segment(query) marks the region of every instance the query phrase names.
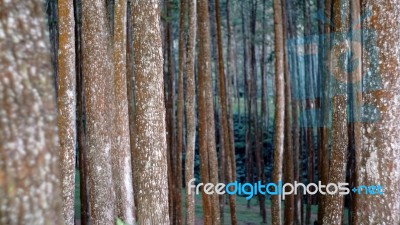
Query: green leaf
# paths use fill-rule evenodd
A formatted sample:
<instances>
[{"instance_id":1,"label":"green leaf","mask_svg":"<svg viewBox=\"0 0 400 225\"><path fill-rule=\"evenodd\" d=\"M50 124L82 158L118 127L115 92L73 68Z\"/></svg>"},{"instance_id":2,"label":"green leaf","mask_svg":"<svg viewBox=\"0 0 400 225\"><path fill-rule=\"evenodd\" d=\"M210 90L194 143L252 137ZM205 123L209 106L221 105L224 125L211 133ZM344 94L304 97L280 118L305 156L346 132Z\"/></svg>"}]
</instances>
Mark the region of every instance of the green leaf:
<instances>
[{"instance_id":1,"label":"green leaf","mask_svg":"<svg viewBox=\"0 0 400 225\"><path fill-rule=\"evenodd\" d=\"M116 225L129 225L127 224L120 219L118 218L116 218Z\"/></svg>"}]
</instances>

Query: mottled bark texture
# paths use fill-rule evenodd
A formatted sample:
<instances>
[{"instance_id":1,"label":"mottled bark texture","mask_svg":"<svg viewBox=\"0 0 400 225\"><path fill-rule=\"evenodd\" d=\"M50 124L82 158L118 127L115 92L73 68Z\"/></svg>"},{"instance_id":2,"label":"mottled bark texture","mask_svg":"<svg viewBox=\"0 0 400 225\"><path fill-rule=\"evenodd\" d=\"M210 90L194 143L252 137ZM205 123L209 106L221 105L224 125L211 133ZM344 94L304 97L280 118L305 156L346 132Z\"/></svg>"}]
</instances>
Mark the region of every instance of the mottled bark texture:
<instances>
[{"instance_id":1,"label":"mottled bark texture","mask_svg":"<svg viewBox=\"0 0 400 225\"><path fill-rule=\"evenodd\" d=\"M54 82L52 75L50 59L49 42L45 24L46 23L41 0L25 1L0 1L0 206L0 224L63 224L59 176L59 144L57 126L57 115Z\"/></svg>"},{"instance_id":2,"label":"mottled bark texture","mask_svg":"<svg viewBox=\"0 0 400 225\"><path fill-rule=\"evenodd\" d=\"M198 0L198 28L199 40L198 63L198 76L199 86L198 90L199 130L200 159L201 181L204 183L212 183L215 185L218 181L218 166L216 154L214 117L213 94L211 74L210 51L209 19L208 8L208 4L207 0ZM203 201L204 223L207 224L219 224L220 220L219 211L219 200L218 195L207 195L203 193L202 196Z\"/></svg>"},{"instance_id":3,"label":"mottled bark texture","mask_svg":"<svg viewBox=\"0 0 400 225\"><path fill-rule=\"evenodd\" d=\"M185 183L187 184L190 180L194 178L194 162L195 150L196 128L195 96L195 76L194 72L195 56L196 25L196 0L188 0L188 22L187 45L187 56L185 72L186 76L186 95L185 100L186 122L186 137L187 144L185 164ZM193 191L189 192L188 188L186 188L186 225L194 225L195 221L195 211L194 202L195 200Z\"/></svg>"},{"instance_id":4,"label":"mottled bark texture","mask_svg":"<svg viewBox=\"0 0 400 225\"><path fill-rule=\"evenodd\" d=\"M113 139L112 156L113 181L116 198L116 216L121 219L126 223L130 224L134 224L134 207L132 175L131 158L129 119L128 109L126 63L126 36L127 0L116 0L114 7L114 59L113 63L114 75L114 86L115 98L113 102L114 111L113 122L115 127L115 131Z\"/></svg>"},{"instance_id":5,"label":"mottled bark texture","mask_svg":"<svg viewBox=\"0 0 400 225\"><path fill-rule=\"evenodd\" d=\"M63 204L63 214L66 225L74 225L75 177L75 169L76 133L76 70L75 63L76 59L75 48L75 29L74 8L73 1L65 0L60 0L58 3L58 21L59 41L58 64L58 92L57 96L58 104L58 123L60 142L61 177Z\"/></svg>"},{"instance_id":6,"label":"mottled bark texture","mask_svg":"<svg viewBox=\"0 0 400 225\"><path fill-rule=\"evenodd\" d=\"M161 224L169 224L168 201L167 153L165 114L164 94L163 91L163 68L162 47L159 18L160 14L159 1L145 1L133 0L132 2L133 28L134 37L133 41L134 53L134 62L136 109L136 117L135 124L137 128L135 144L132 154L133 162L134 191L137 208L137 220L138 224L152 224L156 225Z\"/></svg>"},{"instance_id":7,"label":"mottled bark texture","mask_svg":"<svg viewBox=\"0 0 400 225\"><path fill-rule=\"evenodd\" d=\"M363 104L373 106L380 117L376 121L364 123L362 129L362 147L360 155L362 157L357 160L357 183L364 185L379 185L383 186L384 195L356 195L356 200L358 208L354 220L354 224L400 224L400 197L399 193L400 185L400 145L399 141L400 131L400 122L399 118L400 114L400 67L399 57L400 47L400 32L398 24L400 20L400 2L395 0L367 0L362 2L362 12L370 12L371 16L366 18L362 25L365 30L363 33L363 43L377 43L370 48L364 49L363 54L363 75L374 69L370 67L373 54L372 48L376 48L379 59L379 67L376 72L381 82L381 86L377 90L365 91L363 95Z\"/></svg>"},{"instance_id":8,"label":"mottled bark texture","mask_svg":"<svg viewBox=\"0 0 400 225\"><path fill-rule=\"evenodd\" d=\"M114 129L112 123L112 88L113 80L111 34L108 24L106 10L107 10L105 1L99 0L94 1L82 0L82 28L83 74L85 82L86 112L86 130L87 158L88 170L87 176L89 189L90 221L91 224L110 224L114 223L115 217L114 213L115 203L115 196L113 186L111 161L112 141Z\"/></svg>"},{"instance_id":9,"label":"mottled bark texture","mask_svg":"<svg viewBox=\"0 0 400 225\"><path fill-rule=\"evenodd\" d=\"M332 99L332 146L329 173L328 183L344 183L346 180L347 156L348 141L347 122L347 93L343 94L336 94ZM348 65L345 61L343 70L338 64L339 58L342 53L350 50L350 44L346 38L349 20L349 2L346 2L338 0L333 0L333 9L332 9L335 28L334 31L338 33L337 38L333 39L334 43L330 53L329 59L332 64L332 71L334 78L333 87L334 93L340 93L340 90L347 90L347 69ZM325 196L323 220L324 224L342 224L344 216L344 196L339 194L332 195L327 195ZM344 77L344 81L339 78Z\"/></svg>"},{"instance_id":10,"label":"mottled bark texture","mask_svg":"<svg viewBox=\"0 0 400 225\"><path fill-rule=\"evenodd\" d=\"M186 4L186 0L181 0L180 9L179 35L179 63L178 86L178 90L177 123L177 138L176 161L176 184L174 197L176 218L176 225L180 225L183 223L182 192L182 162L183 140L183 116L184 98L183 88L184 79L183 79L185 60L185 26Z\"/></svg>"},{"instance_id":11,"label":"mottled bark texture","mask_svg":"<svg viewBox=\"0 0 400 225\"><path fill-rule=\"evenodd\" d=\"M278 184L279 181L282 180L282 165L284 146L284 117L285 113L284 90L284 57L283 32L282 9L282 4L281 0L274 0L273 3L274 12L274 16L275 48L275 85L276 89L275 96L275 123L274 146L274 161L272 178L272 182ZM271 199L271 203L272 225L279 225L282 223L281 210L281 202L280 195L274 195Z\"/></svg>"}]
</instances>

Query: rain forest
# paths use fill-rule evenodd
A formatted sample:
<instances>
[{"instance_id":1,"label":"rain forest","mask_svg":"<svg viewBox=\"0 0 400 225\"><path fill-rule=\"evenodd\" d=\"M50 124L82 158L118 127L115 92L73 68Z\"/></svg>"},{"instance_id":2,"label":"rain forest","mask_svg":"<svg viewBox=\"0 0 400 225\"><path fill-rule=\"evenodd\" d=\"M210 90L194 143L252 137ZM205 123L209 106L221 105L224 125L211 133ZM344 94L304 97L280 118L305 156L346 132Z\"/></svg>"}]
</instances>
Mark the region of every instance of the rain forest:
<instances>
[{"instance_id":1,"label":"rain forest","mask_svg":"<svg viewBox=\"0 0 400 225\"><path fill-rule=\"evenodd\" d=\"M400 225L400 0L0 0L0 225L292 225Z\"/></svg>"}]
</instances>

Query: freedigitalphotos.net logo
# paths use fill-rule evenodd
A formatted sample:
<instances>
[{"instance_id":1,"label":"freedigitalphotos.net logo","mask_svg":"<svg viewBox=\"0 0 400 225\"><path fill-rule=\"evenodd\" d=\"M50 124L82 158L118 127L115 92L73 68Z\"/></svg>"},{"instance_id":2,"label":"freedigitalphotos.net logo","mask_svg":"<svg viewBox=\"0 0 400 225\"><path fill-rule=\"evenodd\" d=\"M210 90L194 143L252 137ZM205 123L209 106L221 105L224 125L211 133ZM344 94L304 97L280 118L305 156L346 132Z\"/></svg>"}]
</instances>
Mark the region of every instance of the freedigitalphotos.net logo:
<instances>
[{"instance_id":1,"label":"freedigitalphotos.net logo","mask_svg":"<svg viewBox=\"0 0 400 225\"><path fill-rule=\"evenodd\" d=\"M202 191L207 195L214 195L212 194L222 195L226 194L231 195L245 195L247 200L248 200L259 194L272 196L275 195L280 195L284 201L287 195L296 195L300 194L305 195L314 195L318 193L324 195L349 195L351 190L354 194L376 195L380 195L384 194L383 186L379 185L373 185L367 186L363 185L350 189L348 183L329 183L325 185L320 182L316 183L310 183L306 185L296 181L293 183L283 183L281 180L277 183L269 183L265 184L260 181L256 183L241 183L237 181L228 184L220 183L215 184L211 183L201 183L195 184L196 179L194 178L188 182L187 186L189 194L190 194L194 191L197 196Z\"/></svg>"},{"instance_id":2,"label":"freedigitalphotos.net logo","mask_svg":"<svg viewBox=\"0 0 400 225\"><path fill-rule=\"evenodd\" d=\"M303 102L308 101L313 102L309 108L301 109L299 116L301 120L300 126L305 127L326 127L331 128L332 124L332 115L328 118L321 116L324 112L333 110L330 101L335 98L346 95L350 96L350 89L354 96L356 92L359 94L382 90L383 86L380 71L380 66L381 60L379 56L379 48L377 44L377 33L374 29L361 26L362 22L368 19L373 15L371 9L366 9L359 19L349 22L347 30L335 32L315 34L311 34L307 36L299 36L288 39L287 44L287 49L289 60L296 63L289 63L289 70L291 79L293 84L297 84L298 88L292 87L292 95L295 100L299 102ZM347 117L347 122L359 122L372 123L380 120L380 111L374 102L359 102L352 100L357 104L351 107L348 100ZM323 12L318 12L314 17L320 22L335 28L335 23L325 16ZM343 3L341 12L346 12L348 5ZM347 17L342 17L343 21L349 20ZM306 88L307 84L315 88ZM306 115L311 115L312 119L308 119ZM324 104L320 104L320 99L323 99Z\"/></svg>"}]
</instances>

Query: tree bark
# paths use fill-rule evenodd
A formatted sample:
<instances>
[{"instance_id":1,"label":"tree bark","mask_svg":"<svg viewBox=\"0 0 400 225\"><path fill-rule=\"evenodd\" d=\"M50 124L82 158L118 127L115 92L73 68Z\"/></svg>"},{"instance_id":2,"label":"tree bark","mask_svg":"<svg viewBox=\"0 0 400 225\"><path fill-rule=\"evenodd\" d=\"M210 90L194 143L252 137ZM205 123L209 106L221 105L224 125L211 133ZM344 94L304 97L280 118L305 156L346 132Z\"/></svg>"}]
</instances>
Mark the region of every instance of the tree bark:
<instances>
[{"instance_id":1,"label":"tree bark","mask_svg":"<svg viewBox=\"0 0 400 225\"><path fill-rule=\"evenodd\" d=\"M232 89L231 83L230 67L231 63L231 27L230 25L229 0L227 0L226 5L227 34L227 66L228 64L227 73L227 80L229 81L227 87L229 90L227 91L228 99L227 105L229 124L228 130L229 140L229 149L227 149L225 164L226 170L226 182L234 182L236 178L235 153L235 144L234 137L232 104L233 88L236 90L237 85L236 81L236 77L234 75L234 86ZM236 195L229 195L228 198L229 199L230 211L231 225L237 225L236 212Z\"/></svg>"},{"instance_id":2,"label":"tree bark","mask_svg":"<svg viewBox=\"0 0 400 225\"><path fill-rule=\"evenodd\" d=\"M199 89L198 105L199 103L199 139L200 143L201 171L202 182L207 183L209 182L215 185L218 181L218 166L216 154L215 139L214 113L212 84L211 73L210 50L209 19L208 12L208 4L207 0L198 0L198 28L199 40L203 40L199 42L198 63ZM204 224L220 224L219 209L219 199L217 194L208 196L203 191L203 202Z\"/></svg>"},{"instance_id":3,"label":"tree bark","mask_svg":"<svg viewBox=\"0 0 400 225\"><path fill-rule=\"evenodd\" d=\"M177 138L176 161L176 185L174 197L176 216L176 224L181 225L183 221L182 206L182 162L183 140L183 119L184 101L183 103L184 95L184 89L183 85L184 81L183 77L184 71L184 67L186 58L185 53L185 26L186 4L186 0L181 0L180 11L179 36L179 63L178 86L178 95L177 118Z\"/></svg>"},{"instance_id":4,"label":"tree bark","mask_svg":"<svg viewBox=\"0 0 400 225\"><path fill-rule=\"evenodd\" d=\"M194 179L194 165L196 130L196 123L195 100L195 73L194 73L196 29L196 0L188 0L188 22L187 45L187 58L185 71L187 76L186 81L186 95L185 99L186 123L187 147L186 151L185 168L185 179L186 185L190 180ZM193 191L189 192L187 187L186 190L186 225L194 225L195 221L195 205L194 207L195 200Z\"/></svg>"},{"instance_id":5,"label":"tree bark","mask_svg":"<svg viewBox=\"0 0 400 225\"><path fill-rule=\"evenodd\" d=\"M175 198L174 196L176 192L175 188L176 182L176 147L175 122L175 75L174 70L173 47L173 37L171 17L172 4L172 0L165 0L166 8L166 14L167 18L165 36L166 34L165 41L166 43L165 50L167 61L167 76L165 84L166 86L166 97L165 95L167 112L166 117L167 134L168 164L168 173L169 201L169 213L172 225L176 222Z\"/></svg>"},{"instance_id":6,"label":"tree bark","mask_svg":"<svg viewBox=\"0 0 400 225\"><path fill-rule=\"evenodd\" d=\"M107 17L107 11L105 2L99 0L95 2L84 0L82 2L82 23L83 34L82 38L83 46L83 74L85 82L86 105L87 153L89 195L91 223L96 224L107 224L114 223L115 218L114 211L115 196L113 186L111 159L112 143L113 134L114 130L112 124L112 97L113 93L112 89L113 79L111 37Z\"/></svg>"},{"instance_id":7,"label":"tree bark","mask_svg":"<svg viewBox=\"0 0 400 225\"><path fill-rule=\"evenodd\" d=\"M113 176L114 188L116 196L116 216L128 224L135 224L134 213L134 205L132 181L132 175L130 138L128 105L127 76L126 45L127 31L126 27L127 21L127 1L121 0L116 0L114 7L115 12L114 15L114 89L115 93L114 108L115 113L113 122L116 129L113 139L112 156Z\"/></svg>"},{"instance_id":8,"label":"tree bark","mask_svg":"<svg viewBox=\"0 0 400 225\"><path fill-rule=\"evenodd\" d=\"M399 114L400 110L399 97L399 83L400 79L399 74L400 67L398 55L400 43L399 44L400 31L398 27L400 4L398 1L367 0L362 2L362 12L366 13L368 9L373 14L362 22L363 31L363 43L365 44L373 42L375 45L369 46L365 46L362 56L363 64L363 74L369 71L374 71L381 81L381 86L375 88L379 90L367 90L363 95L363 99L364 105L370 105L376 108L379 113L379 119L370 123L365 122L362 127L362 147L356 160L357 176L357 183L361 185L382 185L384 194L378 196L361 194L356 196L357 211L354 220L354 224L400 224L400 197L399 193L400 183L400 175L399 171L400 161L399 137L400 133ZM380 60L377 71L370 67L372 49L377 49L377 53ZM372 34L376 32L376 37ZM379 204L375 203L379 200Z\"/></svg>"},{"instance_id":9,"label":"tree bark","mask_svg":"<svg viewBox=\"0 0 400 225\"><path fill-rule=\"evenodd\" d=\"M347 124L347 92L342 95L341 90L347 90L348 62L345 62L345 70L342 69L337 65L338 59L343 52L350 50L350 44L347 35L349 19L349 3L345 2L341 2L338 0L333 0L333 11L335 28L335 32L339 32L340 40L335 41L335 44L331 50L330 57L330 61L333 67L332 73L335 78L333 84L333 88L335 95L332 100L332 137L331 164L329 171L329 183L344 183L346 180L347 158L348 139ZM325 198L325 211L323 219L323 222L329 224L342 224L344 216L344 196L338 193L334 195L327 194ZM346 77L346 81L341 81L339 77Z\"/></svg>"},{"instance_id":10,"label":"tree bark","mask_svg":"<svg viewBox=\"0 0 400 225\"><path fill-rule=\"evenodd\" d=\"M132 153L133 163L134 191L137 208L137 220L138 224L170 224L168 209L168 196L167 155L165 114L164 95L162 91L163 87L163 67L162 48L159 18L160 14L159 2L155 1L146 1L132 0L133 28L134 63L136 108L136 125L137 129L135 145Z\"/></svg>"},{"instance_id":11,"label":"tree bark","mask_svg":"<svg viewBox=\"0 0 400 225\"><path fill-rule=\"evenodd\" d=\"M285 159L284 164L284 182L294 184L293 151L292 141L291 112L292 108L291 107L291 79L289 67L289 58L287 49L285 47L284 52L284 72L285 104L285 116L284 120L285 132L284 145L285 143L284 156ZM287 47L287 41L288 37L292 35L291 24L291 20L288 15L290 8L289 6L290 2L285 0L283 8L283 46ZM294 224L294 195L286 196L284 203L284 224L289 225Z\"/></svg>"},{"instance_id":12,"label":"tree bark","mask_svg":"<svg viewBox=\"0 0 400 225\"><path fill-rule=\"evenodd\" d=\"M75 63L76 59L75 50L75 30L74 7L73 2L61 0L62 1L58 1L58 29L59 33L58 76L58 92L57 96L58 104L58 122L60 142L60 149L61 170L62 175L61 177L63 202L63 208L64 220L66 225L74 225L75 179L75 168L76 134L76 70Z\"/></svg>"},{"instance_id":13,"label":"tree bark","mask_svg":"<svg viewBox=\"0 0 400 225\"><path fill-rule=\"evenodd\" d=\"M0 120L0 224L63 224L61 194L60 185L59 143L57 125L56 93L52 76L50 56L50 48L43 6L41 1L2 1L0 11Z\"/></svg>"},{"instance_id":14,"label":"tree bark","mask_svg":"<svg viewBox=\"0 0 400 225\"><path fill-rule=\"evenodd\" d=\"M283 159L284 137L284 118L285 114L284 91L284 53L283 32L282 9L282 4L281 0L274 0L273 3L274 12L274 16L275 48L275 86L276 90L275 103L276 104L275 111L275 123L274 146L274 162L273 169L272 180L276 185L282 178L282 163ZM273 195L271 201L272 225L279 225L282 223L281 212L281 204L280 195Z\"/></svg>"}]
</instances>

